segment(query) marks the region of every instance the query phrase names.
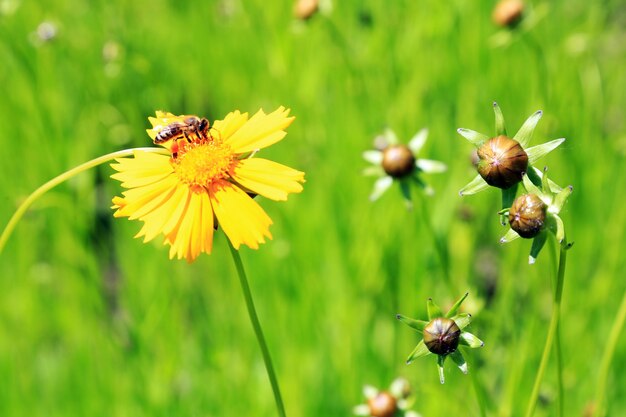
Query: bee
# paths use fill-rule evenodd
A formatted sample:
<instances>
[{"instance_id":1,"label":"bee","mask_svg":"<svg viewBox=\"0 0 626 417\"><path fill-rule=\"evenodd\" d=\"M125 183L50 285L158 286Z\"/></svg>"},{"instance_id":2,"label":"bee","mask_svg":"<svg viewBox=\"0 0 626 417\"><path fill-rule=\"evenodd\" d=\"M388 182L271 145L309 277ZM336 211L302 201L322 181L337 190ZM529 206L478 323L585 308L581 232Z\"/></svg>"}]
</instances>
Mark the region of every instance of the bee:
<instances>
[{"instance_id":1,"label":"bee","mask_svg":"<svg viewBox=\"0 0 626 417\"><path fill-rule=\"evenodd\" d=\"M190 135L194 135L199 139L208 139L210 123L206 118L200 118L196 116L189 116L181 121L176 121L169 124L162 128L154 138L154 143L159 144L170 140L179 139L183 137L189 142L192 142Z\"/></svg>"}]
</instances>

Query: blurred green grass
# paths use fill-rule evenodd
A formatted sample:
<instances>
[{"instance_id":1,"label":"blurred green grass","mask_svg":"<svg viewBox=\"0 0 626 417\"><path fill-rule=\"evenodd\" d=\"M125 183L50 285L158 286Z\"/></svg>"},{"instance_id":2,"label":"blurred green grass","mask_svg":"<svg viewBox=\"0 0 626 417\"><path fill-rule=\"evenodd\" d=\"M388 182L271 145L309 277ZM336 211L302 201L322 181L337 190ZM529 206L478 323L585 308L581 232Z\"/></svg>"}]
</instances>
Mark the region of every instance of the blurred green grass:
<instances>
[{"instance_id":1,"label":"blurred green grass","mask_svg":"<svg viewBox=\"0 0 626 417\"><path fill-rule=\"evenodd\" d=\"M458 297L444 285L433 245L419 214L426 203L438 232L447 244L455 287L472 292L464 308L476 315L471 330L487 343L471 355L470 367L489 395L489 416L517 416L523 412L540 356L551 305L552 258L545 250L534 267L526 264L530 242L517 241L502 248L496 241L505 231L497 223L498 193L493 190L460 199L457 191L474 176L468 159L472 147L454 131L462 126L490 134L493 128L492 101L497 100L513 133L535 109L545 110L532 144L566 136L566 144L543 160L555 181L576 189L563 213L569 238L576 243L569 256L561 329L564 348L566 415L581 415L593 398L602 350L624 288L625 177L626 135L623 113L626 102L626 8L621 1L555 1L531 32L516 34L509 45L495 49L489 42L498 30L489 20L493 1L452 1L334 2L332 12L302 23L293 20L290 3L229 0L182 4L170 1L69 3L0 1L1 146L0 222L4 225L22 199L39 185L68 168L104 153L149 144L147 116L159 109L218 118L235 109L251 112L286 105L296 117L286 139L263 154L307 173L305 191L280 204L261 202L274 221L273 239L257 251L241 249L290 416L350 415L365 382L384 387L397 375L407 376L417 390L416 410L426 416L479 415L471 380L449 366L446 385L439 386L434 362L424 358L407 367L404 363L418 336L392 319L396 312L424 317L426 298L433 297L444 305ZM60 187L39 201L17 227L0 260L0 416L275 415L273 400L223 236L217 236L214 253L191 264L168 261L166 248L132 239L140 224L110 218L110 198L119 192L119 185L107 180L112 170L103 166ZM416 212L406 212L396 189L374 204L367 201L372 179L362 177L362 152L387 125L406 140L423 126L431 129L424 156L447 162L449 173L426 178L438 192L432 199L416 198ZM608 384L609 416L626 414L626 347L621 337ZM550 363L537 416L552 415L556 390L554 361ZM45 43L35 33L42 22L53 22L59 33Z\"/></svg>"}]
</instances>

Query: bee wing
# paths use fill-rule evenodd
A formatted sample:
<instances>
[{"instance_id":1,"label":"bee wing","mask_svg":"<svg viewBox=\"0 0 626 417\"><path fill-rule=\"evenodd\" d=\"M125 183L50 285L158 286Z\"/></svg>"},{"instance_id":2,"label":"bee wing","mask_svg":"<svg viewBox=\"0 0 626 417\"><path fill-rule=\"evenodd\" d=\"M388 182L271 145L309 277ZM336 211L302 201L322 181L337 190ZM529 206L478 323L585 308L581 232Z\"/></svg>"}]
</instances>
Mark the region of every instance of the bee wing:
<instances>
[{"instance_id":1,"label":"bee wing","mask_svg":"<svg viewBox=\"0 0 626 417\"><path fill-rule=\"evenodd\" d=\"M156 111L156 117L148 117L149 121L153 127L146 130L148 134L153 141L158 133L162 130L169 125L173 123L179 123L184 124L184 122L187 118L193 115L179 115L177 116L169 112L160 111Z\"/></svg>"}]
</instances>

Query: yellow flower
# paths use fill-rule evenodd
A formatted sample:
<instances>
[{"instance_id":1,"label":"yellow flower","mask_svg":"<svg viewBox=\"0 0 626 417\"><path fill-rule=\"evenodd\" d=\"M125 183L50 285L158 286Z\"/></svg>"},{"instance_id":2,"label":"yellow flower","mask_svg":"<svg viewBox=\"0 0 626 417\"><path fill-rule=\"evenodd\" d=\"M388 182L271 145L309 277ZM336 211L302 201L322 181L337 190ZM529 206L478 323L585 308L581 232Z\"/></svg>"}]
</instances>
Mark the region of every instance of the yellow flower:
<instances>
[{"instance_id":1,"label":"yellow flower","mask_svg":"<svg viewBox=\"0 0 626 417\"><path fill-rule=\"evenodd\" d=\"M122 182L122 187L127 188L120 197L113 197L114 216L140 220L145 224L135 237L143 237L146 243L163 233L164 243L170 245L169 257L192 261L202 252L211 253L214 232L218 223L237 250L242 243L255 249L270 236L269 227L273 222L252 197L257 194L273 200L286 200L289 193L301 193L304 173L266 159L252 158L257 151L283 139L294 117L288 117L289 109L281 107L267 115L261 109L249 119L247 113L231 112L222 120L217 120L210 129L191 128L184 134L166 136L167 140L161 135L156 141L170 152L163 154L136 151L133 158L121 158L111 165L117 172L111 177ZM149 118L153 128L147 131L153 140L165 129L174 126L187 126L191 116L176 116L170 113L156 111L156 117Z\"/></svg>"}]
</instances>

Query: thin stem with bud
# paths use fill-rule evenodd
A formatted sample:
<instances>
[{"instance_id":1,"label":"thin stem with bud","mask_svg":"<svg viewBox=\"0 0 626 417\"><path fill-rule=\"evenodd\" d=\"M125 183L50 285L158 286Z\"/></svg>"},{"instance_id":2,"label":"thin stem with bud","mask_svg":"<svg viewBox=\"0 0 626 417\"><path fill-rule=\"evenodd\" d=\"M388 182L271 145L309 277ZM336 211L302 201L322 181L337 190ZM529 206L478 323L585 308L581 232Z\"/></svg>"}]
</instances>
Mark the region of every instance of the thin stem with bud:
<instances>
[{"instance_id":1,"label":"thin stem with bud","mask_svg":"<svg viewBox=\"0 0 626 417\"><path fill-rule=\"evenodd\" d=\"M117 158L130 156L137 151L141 152L164 153L168 152L161 148L131 148L107 154L91 160L75 167L61 174L47 182L38 188L23 201L13 215L5 227L0 236L0 252L1 254L8 239L16 226L28 209L37 199L50 190L78 174L102 164L106 163Z\"/></svg>"}]
</instances>

